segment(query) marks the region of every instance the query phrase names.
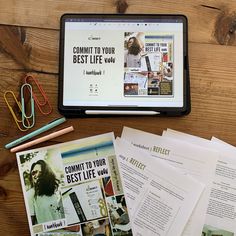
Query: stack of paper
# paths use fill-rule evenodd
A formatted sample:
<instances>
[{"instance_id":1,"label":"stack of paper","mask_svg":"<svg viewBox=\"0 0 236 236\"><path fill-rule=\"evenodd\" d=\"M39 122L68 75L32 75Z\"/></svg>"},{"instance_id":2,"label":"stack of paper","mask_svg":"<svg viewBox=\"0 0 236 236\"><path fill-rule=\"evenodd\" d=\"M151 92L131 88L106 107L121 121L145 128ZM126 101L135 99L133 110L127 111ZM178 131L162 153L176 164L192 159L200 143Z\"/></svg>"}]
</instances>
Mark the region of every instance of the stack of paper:
<instances>
[{"instance_id":1,"label":"stack of paper","mask_svg":"<svg viewBox=\"0 0 236 236\"><path fill-rule=\"evenodd\" d=\"M208 140L169 129L165 130L161 136L126 127L124 127L121 137L115 139L113 133L109 133L52 146L17 153L17 159L31 234L39 236L60 236L64 235L95 236L118 236L122 235L133 236L236 236L236 148L214 137Z\"/></svg>"},{"instance_id":2,"label":"stack of paper","mask_svg":"<svg viewBox=\"0 0 236 236\"><path fill-rule=\"evenodd\" d=\"M234 236L236 233L236 226L235 222L236 214L236 160L234 156L236 155L236 148L218 139L213 137L211 141L183 133L168 129L160 136L130 128L124 127L121 137L116 139L116 154L118 158L124 186L124 190L126 194L131 215L133 235L188 236Z\"/></svg>"}]
</instances>

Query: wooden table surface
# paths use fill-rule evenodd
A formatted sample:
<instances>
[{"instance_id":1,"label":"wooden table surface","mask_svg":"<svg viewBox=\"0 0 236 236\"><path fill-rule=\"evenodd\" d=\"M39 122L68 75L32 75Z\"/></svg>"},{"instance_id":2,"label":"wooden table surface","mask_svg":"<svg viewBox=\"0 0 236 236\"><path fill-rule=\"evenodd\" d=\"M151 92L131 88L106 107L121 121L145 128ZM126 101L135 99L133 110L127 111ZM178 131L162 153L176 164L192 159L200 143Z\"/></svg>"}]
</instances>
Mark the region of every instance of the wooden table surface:
<instances>
[{"instance_id":1,"label":"wooden table surface","mask_svg":"<svg viewBox=\"0 0 236 236\"><path fill-rule=\"evenodd\" d=\"M116 135L120 135L124 125L161 135L163 129L170 128L207 138L215 136L231 144L236 146L236 39L236 12L236 0L230 0L161 0L124 0L120 1L110 0L62 0L58 1L48 0L39 1L31 0L18 1L14 0L0 0L0 107L0 191L0 235L9 236L30 235L28 225L15 155L4 148L5 144L23 135L16 127L2 96L6 90L13 90L18 96L22 77L27 73L35 75L40 81L49 97L54 109L52 115L46 116L37 113L35 129L60 116L57 109L58 69L59 21L60 16L65 13L172 13L185 14L189 20L189 56L191 83L192 112L188 116L182 117L126 117L70 119L63 126L74 125L74 132L37 146L38 147L114 131Z\"/></svg>"}]
</instances>

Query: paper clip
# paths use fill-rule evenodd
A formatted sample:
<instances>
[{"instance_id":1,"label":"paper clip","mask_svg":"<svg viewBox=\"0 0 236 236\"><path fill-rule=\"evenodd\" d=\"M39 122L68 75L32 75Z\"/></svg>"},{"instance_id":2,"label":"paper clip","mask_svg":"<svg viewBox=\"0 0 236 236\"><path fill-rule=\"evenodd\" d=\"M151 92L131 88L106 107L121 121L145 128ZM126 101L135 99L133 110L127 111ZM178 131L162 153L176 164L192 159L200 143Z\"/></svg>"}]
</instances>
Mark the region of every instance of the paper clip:
<instances>
[{"instance_id":1,"label":"paper clip","mask_svg":"<svg viewBox=\"0 0 236 236\"><path fill-rule=\"evenodd\" d=\"M4 99L10 111L17 126L20 131L27 131L28 129L27 127L26 129L23 125L22 119L17 118L17 116L9 102L9 99L8 101L7 96L11 95L16 104L16 106L19 110L20 113L22 113L22 108L21 104L17 99L15 95L12 91L6 91L4 94ZM27 118L26 121L28 124L28 125L30 124Z\"/></svg>"},{"instance_id":2,"label":"paper clip","mask_svg":"<svg viewBox=\"0 0 236 236\"><path fill-rule=\"evenodd\" d=\"M36 104L41 113L45 115L49 115L52 111L52 107L50 103L49 102L48 98L42 87L37 79L31 75L27 75L25 78L25 83L30 84L33 88L33 91L37 86L37 88L41 94L43 101L40 101L36 95L34 91L32 92L33 97ZM46 111L42 108L46 106L48 106L48 109ZM34 86L33 83L34 83L36 86ZM32 84L32 80L33 82Z\"/></svg>"},{"instance_id":3,"label":"paper clip","mask_svg":"<svg viewBox=\"0 0 236 236\"><path fill-rule=\"evenodd\" d=\"M35 119L34 106L34 100L32 96L33 92L32 93L32 88L30 84L25 83L25 84L22 85L21 90L21 99L22 115L22 123L24 127L28 129L33 127L35 123ZM30 108L31 112L28 116L26 113L25 105L24 92L24 88L27 87L30 94ZM28 121L27 123L29 124L25 124L25 120L27 121L32 120L31 124L30 125Z\"/></svg>"}]
</instances>

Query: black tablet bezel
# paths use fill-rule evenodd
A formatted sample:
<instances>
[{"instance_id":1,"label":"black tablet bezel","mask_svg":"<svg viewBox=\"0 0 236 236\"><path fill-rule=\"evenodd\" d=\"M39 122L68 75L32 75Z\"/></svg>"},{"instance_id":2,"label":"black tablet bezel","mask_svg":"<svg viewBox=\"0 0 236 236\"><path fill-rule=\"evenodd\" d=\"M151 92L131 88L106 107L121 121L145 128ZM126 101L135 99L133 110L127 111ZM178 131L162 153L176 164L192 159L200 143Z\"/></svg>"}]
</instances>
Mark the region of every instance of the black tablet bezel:
<instances>
[{"instance_id":1,"label":"black tablet bezel","mask_svg":"<svg viewBox=\"0 0 236 236\"><path fill-rule=\"evenodd\" d=\"M87 110L98 110L121 111L119 110L126 111L155 111L159 113L159 115L176 116L186 115L190 113L191 109L190 94L190 80L189 76L188 55L188 22L187 17L183 15L171 14L63 14L60 20L60 36L59 59L59 82L58 91L59 89L58 98L58 106L59 112L63 115L67 117L84 117L95 116L93 115L88 115L84 112ZM143 19L150 18L167 19L171 19L182 20L183 24L183 74L183 107L137 107L139 108L131 107L108 107L80 106L63 106L63 100L64 60L64 49L65 27L65 23L66 19L70 19L72 18L94 18L117 19Z\"/></svg>"}]
</instances>

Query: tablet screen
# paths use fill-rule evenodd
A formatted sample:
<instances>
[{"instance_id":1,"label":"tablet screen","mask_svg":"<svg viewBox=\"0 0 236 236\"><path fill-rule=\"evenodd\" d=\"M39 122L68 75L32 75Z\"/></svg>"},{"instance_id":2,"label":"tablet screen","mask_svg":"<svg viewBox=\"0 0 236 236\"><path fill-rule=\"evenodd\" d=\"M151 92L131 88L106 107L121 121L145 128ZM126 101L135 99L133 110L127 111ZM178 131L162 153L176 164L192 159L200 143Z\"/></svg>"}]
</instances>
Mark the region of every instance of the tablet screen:
<instances>
[{"instance_id":1,"label":"tablet screen","mask_svg":"<svg viewBox=\"0 0 236 236\"><path fill-rule=\"evenodd\" d=\"M64 34L63 87L63 106L112 107L183 107L184 101L183 81L184 73L184 41L183 37L184 31L184 23L182 18L160 17L117 17L96 17L96 15L88 17L78 16L73 16L67 17L64 22Z\"/></svg>"}]
</instances>

